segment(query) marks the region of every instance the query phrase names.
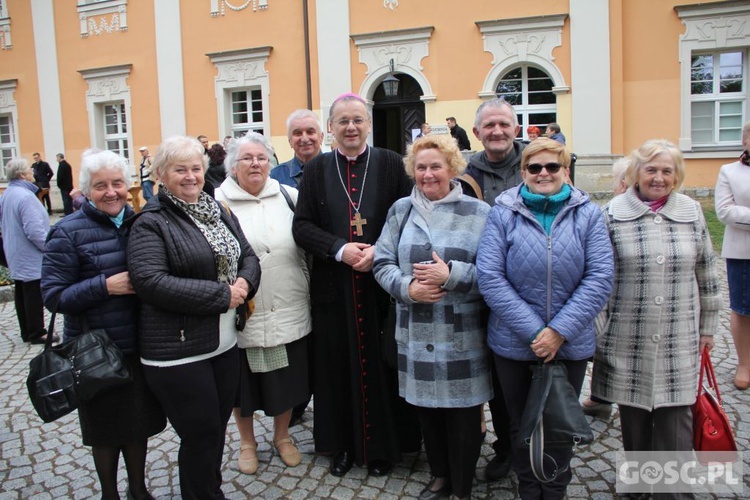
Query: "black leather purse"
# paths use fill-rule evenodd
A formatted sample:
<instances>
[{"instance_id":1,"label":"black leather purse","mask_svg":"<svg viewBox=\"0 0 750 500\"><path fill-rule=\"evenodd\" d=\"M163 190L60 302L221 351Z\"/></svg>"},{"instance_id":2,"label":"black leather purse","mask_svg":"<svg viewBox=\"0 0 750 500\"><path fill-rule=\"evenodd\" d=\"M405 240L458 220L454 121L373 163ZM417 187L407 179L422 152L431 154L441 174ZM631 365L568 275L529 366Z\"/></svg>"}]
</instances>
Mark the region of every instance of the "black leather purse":
<instances>
[{"instance_id":1,"label":"black leather purse","mask_svg":"<svg viewBox=\"0 0 750 500\"><path fill-rule=\"evenodd\" d=\"M522 446L528 446L532 470L538 480L545 483L552 481L561 473L567 470L569 464L558 465L553 457L544 453L545 447L557 447L568 448L581 444L590 444L593 440L593 434L582 410L574 389L568 380L566 366L556 360L548 363L540 363L533 367L532 381L521 421L521 427L519 435ZM545 472L545 464L550 464L550 475Z\"/></svg>"},{"instance_id":2,"label":"black leather purse","mask_svg":"<svg viewBox=\"0 0 750 500\"><path fill-rule=\"evenodd\" d=\"M33 358L30 362L30 370L27 380L27 387L32 404L37 412L44 422L52 422L76 409L78 405L78 400L75 389L75 382L71 361L52 350L52 339L54 335L55 312L53 311L47 334L47 341L43 352Z\"/></svg>"},{"instance_id":3,"label":"black leather purse","mask_svg":"<svg viewBox=\"0 0 750 500\"><path fill-rule=\"evenodd\" d=\"M45 422L51 422L76 409L79 401L87 401L104 392L132 382L132 375L121 351L111 340L105 330L99 329L89 331L86 319L82 316L81 325L84 333L70 341L56 346L52 346L53 331L56 314L53 310L44 351L31 360L27 386L32 403L37 412Z\"/></svg>"}]
</instances>

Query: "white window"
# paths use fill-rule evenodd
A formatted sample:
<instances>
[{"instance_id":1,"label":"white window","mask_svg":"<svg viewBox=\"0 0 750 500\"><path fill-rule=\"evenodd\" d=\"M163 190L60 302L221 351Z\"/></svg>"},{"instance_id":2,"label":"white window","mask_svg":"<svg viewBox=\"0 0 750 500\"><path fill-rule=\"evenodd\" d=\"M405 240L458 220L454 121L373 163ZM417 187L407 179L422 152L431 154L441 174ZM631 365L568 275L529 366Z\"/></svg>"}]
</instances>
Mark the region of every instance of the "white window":
<instances>
[{"instance_id":1,"label":"white window","mask_svg":"<svg viewBox=\"0 0 750 500\"><path fill-rule=\"evenodd\" d=\"M746 51L733 51L692 55L691 64L691 137L693 145L735 145L741 143L741 130L745 119L746 87Z\"/></svg>"},{"instance_id":2,"label":"white window","mask_svg":"<svg viewBox=\"0 0 750 500\"><path fill-rule=\"evenodd\" d=\"M235 137L239 137L250 131L257 132L263 134L264 122L264 115L262 95L260 88L252 89L235 90L231 91L231 135Z\"/></svg>"},{"instance_id":3,"label":"white window","mask_svg":"<svg viewBox=\"0 0 750 500\"><path fill-rule=\"evenodd\" d=\"M265 67L271 52L271 47L259 47L207 54L217 69L217 75L215 79L215 94L217 98L218 128L220 136L228 135L239 136L251 130L270 137L269 103L270 81Z\"/></svg>"},{"instance_id":4,"label":"white window","mask_svg":"<svg viewBox=\"0 0 750 500\"><path fill-rule=\"evenodd\" d=\"M0 165L2 168L0 175L1 179L6 179L5 170L5 166L9 160L17 156L17 152L16 141L12 117L13 116L7 114L5 115L0 115Z\"/></svg>"},{"instance_id":5,"label":"white window","mask_svg":"<svg viewBox=\"0 0 750 500\"><path fill-rule=\"evenodd\" d=\"M104 129L103 134L105 149L116 152L128 160L129 154L127 132L128 131L125 104L121 103L106 104L102 106Z\"/></svg>"},{"instance_id":6,"label":"white window","mask_svg":"<svg viewBox=\"0 0 750 500\"><path fill-rule=\"evenodd\" d=\"M680 49L682 104L681 128L679 145L682 150L695 153L700 158L702 154L725 157L734 156L741 145L741 131L743 123L750 118L750 100L748 94L750 43L750 31L745 28L750 22L750 2L714 2L674 7L686 28L685 32L680 38Z\"/></svg>"},{"instance_id":7,"label":"white window","mask_svg":"<svg viewBox=\"0 0 750 500\"><path fill-rule=\"evenodd\" d=\"M521 126L521 136L528 140L526 128L533 125L539 127L543 134L548 123L557 121L556 116L556 96L553 90L554 83L551 77L544 70L528 65L524 65L519 67L512 69L502 76L496 88L496 95L503 98L513 106L517 114L518 121Z\"/></svg>"},{"instance_id":8,"label":"white window","mask_svg":"<svg viewBox=\"0 0 750 500\"><path fill-rule=\"evenodd\" d=\"M8 50L12 48L10 24L11 22L7 7L7 2L4 0L0 0L0 49L4 50Z\"/></svg>"}]
</instances>

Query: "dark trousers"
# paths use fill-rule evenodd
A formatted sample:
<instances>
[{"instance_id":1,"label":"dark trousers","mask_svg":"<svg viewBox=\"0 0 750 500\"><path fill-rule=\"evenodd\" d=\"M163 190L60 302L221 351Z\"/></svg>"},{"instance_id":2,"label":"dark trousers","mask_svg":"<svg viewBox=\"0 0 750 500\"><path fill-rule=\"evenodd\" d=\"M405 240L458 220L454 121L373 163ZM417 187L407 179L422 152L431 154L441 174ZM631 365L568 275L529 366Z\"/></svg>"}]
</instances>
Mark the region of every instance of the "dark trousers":
<instances>
[{"instance_id":1,"label":"dark trousers","mask_svg":"<svg viewBox=\"0 0 750 500\"><path fill-rule=\"evenodd\" d=\"M513 448L513 468L518 476L519 486L519 496L523 499L564 499L567 487L572 478L572 473L569 468L569 464L572 457L572 449L559 448L545 449L545 453L550 454L560 467L568 466L567 470L559 475L554 481L547 483L542 483L537 480L532 471L529 456L529 447L519 443L519 436L521 420L531 384L532 373L531 368L536 365L536 361L517 361L493 355L496 369L503 391L507 409L510 417L510 432ZM568 379L579 396L586 371L587 360L574 361L562 360L568 372Z\"/></svg>"},{"instance_id":2,"label":"dark trousers","mask_svg":"<svg viewBox=\"0 0 750 500\"><path fill-rule=\"evenodd\" d=\"M624 405L619 406L623 444L625 451L688 451L693 449L693 420L691 406L684 406L657 408L651 411ZM654 493L651 498L658 499L684 499L695 498L692 493Z\"/></svg>"},{"instance_id":3,"label":"dark trousers","mask_svg":"<svg viewBox=\"0 0 750 500\"><path fill-rule=\"evenodd\" d=\"M72 199L70 195L70 190L66 188L61 188L61 196L63 205L64 215L68 215L73 213L73 208Z\"/></svg>"},{"instance_id":4,"label":"dark trousers","mask_svg":"<svg viewBox=\"0 0 750 500\"><path fill-rule=\"evenodd\" d=\"M26 281L15 280L15 303L16 311L21 333L22 341L27 342L33 340L46 334L44 323L44 318L43 301L40 286L40 280Z\"/></svg>"},{"instance_id":5,"label":"dark trousers","mask_svg":"<svg viewBox=\"0 0 750 500\"><path fill-rule=\"evenodd\" d=\"M181 495L185 500L223 499L221 469L227 424L233 408L239 379L239 357L236 346L226 352L206 360L170 367L142 366L149 387L160 402L167 417L181 440L178 458Z\"/></svg>"},{"instance_id":6,"label":"dark trousers","mask_svg":"<svg viewBox=\"0 0 750 500\"><path fill-rule=\"evenodd\" d=\"M425 448L432 475L435 477L446 478L452 486L452 494L460 498L469 497L480 452L482 438L480 429L482 405L465 408L435 408L415 407L422 430Z\"/></svg>"},{"instance_id":7,"label":"dark trousers","mask_svg":"<svg viewBox=\"0 0 750 500\"><path fill-rule=\"evenodd\" d=\"M493 426L497 439L493 442L492 446L495 452L496 456L502 460L512 455L512 450L510 434L510 421L503 394L502 387L497 375L497 370L493 369L491 370L494 393L494 397L489 402L489 408L492 416Z\"/></svg>"}]
</instances>

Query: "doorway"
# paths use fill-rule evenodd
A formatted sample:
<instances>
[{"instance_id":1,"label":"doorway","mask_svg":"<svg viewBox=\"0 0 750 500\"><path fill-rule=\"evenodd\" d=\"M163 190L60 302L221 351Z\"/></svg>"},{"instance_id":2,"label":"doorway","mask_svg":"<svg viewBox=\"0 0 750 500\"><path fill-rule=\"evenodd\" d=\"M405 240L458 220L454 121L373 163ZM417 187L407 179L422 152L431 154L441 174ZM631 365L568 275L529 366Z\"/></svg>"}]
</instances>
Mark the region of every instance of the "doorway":
<instances>
[{"instance_id":1,"label":"doorway","mask_svg":"<svg viewBox=\"0 0 750 500\"><path fill-rule=\"evenodd\" d=\"M396 97L386 97L382 82L378 85L373 96L373 145L405 155L407 146L412 142L412 129L420 129L421 124L425 122L425 112L424 103L419 99L424 93L415 79L403 73L394 75L400 80Z\"/></svg>"}]
</instances>

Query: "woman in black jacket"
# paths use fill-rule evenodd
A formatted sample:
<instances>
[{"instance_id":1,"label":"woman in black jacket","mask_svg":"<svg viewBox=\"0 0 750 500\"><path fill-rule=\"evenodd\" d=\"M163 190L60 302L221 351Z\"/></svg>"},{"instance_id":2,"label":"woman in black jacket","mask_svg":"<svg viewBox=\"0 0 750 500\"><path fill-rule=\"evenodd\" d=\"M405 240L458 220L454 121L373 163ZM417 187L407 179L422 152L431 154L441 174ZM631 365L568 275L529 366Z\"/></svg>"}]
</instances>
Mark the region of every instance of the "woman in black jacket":
<instances>
[{"instance_id":1,"label":"woman in black jacket","mask_svg":"<svg viewBox=\"0 0 750 500\"><path fill-rule=\"evenodd\" d=\"M162 431L166 425L164 414L158 402L146 385L137 351L137 324L138 302L126 268L126 248L129 230L129 219L134 211L126 203L128 192L128 164L121 156L109 151L84 153L81 166L80 186L87 199L80 210L59 222L51 231L45 246L41 284L44 302L50 310L64 313L64 342L90 329L103 328L123 352L133 375L133 383L104 393L87 402L79 402L79 417L84 445L91 446L104 499L118 499L117 472L120 452L125 460L129 485L128 498L147 499L152 498L146 489L144 472L148 438Z\"/></svg>"},{"instance_id":2,"label":"woman in black jacket","mask_svg":"<svg viewBox=\"0 0 750 500\"><path fill-rule=\"evenodd\" d=\"M239 360L236 342L235 309L255 295L260 279L259 262L235 219L203 191L206 162L201 144L195 138L176 136L166 140L159 146L152 165L161 183L158 195L150 200L134 222L128 247L128 267L135 290L142 302L141 309L139 346L147 382L162 405L168 418L181 440L178 458L181 493L184 499L223 498L220 471L227 423L234 404L239 377Z\"/></svg>"}]
</instances>

